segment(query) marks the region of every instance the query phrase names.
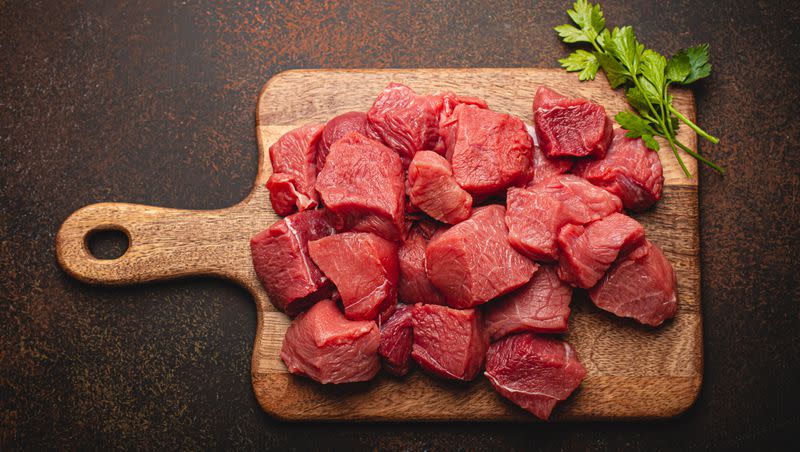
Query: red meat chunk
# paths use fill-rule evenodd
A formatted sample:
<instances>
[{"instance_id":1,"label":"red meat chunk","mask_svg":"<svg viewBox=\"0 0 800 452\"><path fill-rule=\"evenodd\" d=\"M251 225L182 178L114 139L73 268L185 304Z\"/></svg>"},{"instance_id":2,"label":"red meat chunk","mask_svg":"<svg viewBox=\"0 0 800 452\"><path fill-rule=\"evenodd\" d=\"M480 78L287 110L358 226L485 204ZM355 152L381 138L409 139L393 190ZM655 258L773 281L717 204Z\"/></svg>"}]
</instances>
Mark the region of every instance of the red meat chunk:
<instances>
[{"instance_id":1,"label":"red meat chunk","mask_svg":"<svg viewBox=\"0 0 800 452\"><path fill-rule=\"evenodd\" d=\"M401 304L397 308L392 316L381 326L381 337L378 352L383 359L384 368L390 373L397 376L404 376L409 372L412 362L410 358L411 354L413 337L413 322L412 318L413 306Z\"/></svg>"},{"instance_id":2,"label":"red meat chunk","mask_svg":"<svg viewBox=\"0 0 800 452\"><path fill-rule=\"evenodd\" d=\"M397 300L398 263L397 258L397 245L371 233L361 233L347 232L326 237L308 243L309 253L314 262L334 283L341 297L346 315L349 319L360 320L371 320L379 317L380 321L388 319L395 307Z\"/></svg>"},{"instance_id":3,"label":"red meat chunk","mask_svg":"<svg viewBox=\"0 0 800 452\"><path fill-rule=\"evenodd\" d=\"M291 215L278 221L252 238L250 244L254 269L265 289L272 304L279 310L293 317L317 301L331 296L332 283L312 261L308 253L307 242L336 233L325 210L310 210Z\"/></svg>"},{"instance_id":4,"label":"red meat chunk","mask_svg":"<svg viewBox=\"0 0 800 452\"><path fill-rule=\"evenodd\" d=\"M508 186L523 185L531 178L532 141L523 122L514 116L499 113L473 105L461 104L456 106L452 114L440 126L447 152L447 157L451 164L455 179L462 188L474 195L491 195L500 194Z\"/></svg>"},{"instance_id":5,"label":"red meat chunk","mask_svg":"<svg viewBox=\"0 0 800 452\"><path fill-rule=\"evenodd\" d=\"M270 198L273 209L276 213L283 216L288 215L297 210L301 211L315 207L318 203L315 182L317 172L316 165L317 144L323 128L323 124L311 124L294 129L281 136L269 149L270 160L272 165L272 174L265 185L270 192Z\"/></svg>"},{"instance_id":6,"label":"red meat chunk","mask_svg":"<svg viewBox=\"0 0 800 452\"><path fill-rule=\"evenodd\" d=\"M548 419L557 402L565 400L580 384L586 375L586 371L569 344L553 338L539 336L532 333L523 333L505 337L490 346L487 354L485 375L499 394L541 419Z\"/></svg>"},{"instance_id":7,"label":"red meat chunk","mask_svg":"<svg viewBox=\"0 0 800 452\"><path fill-rule=\"evenodd\" d=\"M298 316L289 327L285 335L280 356L291 373L305 376L324 384L332 383L336 384L371 380L380 369L380 361L377 353L380 341L380 332L374 321L350 321L340 312L336 303L330 300L324 300Z\"/></svg>"},{"instance_id":8,"label":"red meat chunk","mask_svg":"<svg viewBox=\"0 0 800 452\"><path fill-rule=\"evenodd\" d=\"M509 241L515 249L533 259L543 261L555 261L558 257L557 234L565 224L585 224L621 210L623 204L617 197L574 175L559 175L538 183L527 189L514 188L508 189L507 202L506 223L509 229Z\"/></svg>"},{"instance_id":9,"label":"red meat chunk","mask_svg":"<svg viewBox=\"0 0 800 452\"><path fill-rule=\"evenodd\" d=\"M561 279L577 287L588 289L595 285L619 255L623 255L643 242L645 235L644 229L636 220L621 213L614 213L604 218L594 222L585 227L571 224L564 226L559 233L558 241L561 250L558 269L558 274Z\"/></svg>"},{"instance_id":10,"label":"red meat chunk","mask_svg":"<svg viewBox=\"0 0 800 452\"><path fill-rule=\"evenodd\" d=\"M660 199L664 180L662 166L657 153L646 148L641 138L632 139L625 137L626 130L617 128L614 132L611 144L605 157L598 160L588 160L580 162L575 168L574 173L586 179L590 182L607 190L620 198L625 208L634 211L641 211L651 206Z\"/></svg>"},{"instance_id":11,"label":"red meat chunk","mask_svg":"<svg viewBox=\"0 0 800 452\"><path fill-rule=\"evenodd\" d=\"M345 113L337 116L329 120L325 125L320 138L318 146L316 163L318 173L323 168L331 147L334 143L352 132L356 132L366 137L378 140L380 139L377 135L373 133L369 126L366 113L353 111Z\"/></svg>"},{"instance_id":12,"label":"red meat chunk","mask_svg":"<svg viewBox=\"0 0 800 452\"><path fill-rule=\"evenodd\" d=\"M480 312L474 309L457 310L445 306L417 304L413 310L413 340L412 357L424 369L434 374L445 378L468 381L474 379L482 367L488 346L488 338L483 327Z\"/></svg>"},{"instance_id":13,"label":"red meat chunk","mask_svg":"<svg viewBox=\"0 0 800 452\"><path fill-rule=\"evenodd\" d=\"M421 303L446 305L445 299L433 285L428 277L425 266L425 251L431 231L426 231L425 226L420 226L421 223L411 229L408 236L399 248L398 255L400 275L398 286L398 292L400 300L408 304Z\"/></svg>"},{"instance_id":14,"label":"red meat chunk","mask_svg":"<svg viewBox=\"0 0 800 452\"><path fill-rule=\"evenodd\" d=\"M397 83L392 83L380 93L367 114L368 119L371 129L391 148L399 154L406 167L417 151L435 149L439 139L438 131L439 125L439 117L443 107L443 98L439 95L418 95L410 87Z\"/></svg>"},{"instance_id":15,"label":"red meat chunk","mask_svg":"<svg viewBox=\"0 0 800 452\"><path fill-rule=\"evenodd\" d=\"M457 308L470 308L509 292L528 282L538 267L534 262L521 255L510 246L507 237L508 231L504 223L505 207L497 205L489 205L474 209L470 218L433 237L426 248L426 269L432 283L445 297L449 306Z\"/></svg>"},{"instance_id":16,"label":"red meat chunk","mask_svg":"<svg viewBox=\"0 0 800 452\"><path fill-rule=\"evenodd\" d=\"M486 328L493 341L510 334L525 331L544 333L559 333L567 330L570 311L569 307L573 289L558 278L555 266L551 265L540 266L540 268L528 283L515 291L485 305L484 311Z\"/></svg>"},{"instance_id":17,"label":"red meat chunk","mask_svg":"<svg viewBox=\"0 0 800 452\"><path fill-rule=\"evenodd\" d=\"M676 278L672 266L657 245L645 240L644 244L614 263L600 282L588 292L595 305L618 316L632 318L643 324L657 326L675 315L677 309Z\"/></svg>"},{"instance_id":18,"label":"red meat chunk","mask_svg":"<svg viewBox=\"0 0 800 452\"><path fill-rule=\"evenodd\" d=\"M408 181L410 185L409 195L411 203L436 220L451 224L455 224L469 217L472 205L472 196L458 185L453 176L449 162L443 156L431 151L421 151L416 153L408 169Z\"/></svg>"},{"instance_id":19,"label":"red meat chunk","mask_svg":"<svg viewBox=\"0 0 800 452\"><path fill-rule=\"evenodd\" d=\"M612 131L612 124L602 106L584 99L569 99L543 86L538 89L534 99L533 112L537 134L538 142L547 157L580 157L591 156L595 158L602 158L605 154L611 139Z\"/></svg>"},{"instance_id":20,"label":"red meat chunk","mask_svg":"<svg viewBox=\"0 0 800 452\"><path fill-rule=\"evenodd\" d=\"M351 133L333 144L324 167L317 177L316 187L322 197L324 203L337 217L337 229L372 232L390 240L398 240L403 236L405 194L403 169L399 158L396 153L382 144L357 133Z\"/></svg>"},{"instance_id":21,"label":"red meat chunk","mask_svg":"<svg viewBox=\"0 0 800 452\"><path fill-rule=\"evenodd\" d=\"M529 134L533 138L534 146L532 152L532 166L533 164L532 178L527 185L529 187L557 175L568 173L574 164L574 159L570 158L551 158L546 156L537 142L534 128L526 124L526 128Z\"/></svg>"}]
</instances>

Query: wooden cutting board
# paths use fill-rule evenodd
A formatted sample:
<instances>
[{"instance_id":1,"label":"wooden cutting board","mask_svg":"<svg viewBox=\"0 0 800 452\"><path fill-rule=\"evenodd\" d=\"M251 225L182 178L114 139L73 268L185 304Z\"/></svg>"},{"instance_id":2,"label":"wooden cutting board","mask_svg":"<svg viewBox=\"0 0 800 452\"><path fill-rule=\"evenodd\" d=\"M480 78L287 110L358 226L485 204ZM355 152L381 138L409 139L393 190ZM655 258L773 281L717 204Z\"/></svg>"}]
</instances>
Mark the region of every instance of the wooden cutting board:
<instances>
[{"instance_id":1,"label":"wooden cutting board","mask_svg":"<svg viewBox=\"0 0 800 452\"><path fill-rule=\"evenodd\" d=\"M601 74L595 82L580 83L576 75L555 69L517 69L316 70L293 70L276 75L263 88L257 104L257 133L259 148L259 169L252 193L239 204L223 210L193 211L117 203L94 204L76 211L63 223L55 242L59 262L70 275L90 284L121 285L200 275L231 279L249 290L257 304L258 322L252 360L252 382L258 401L265 410L278 418L296 420L535 420L530 415L498 396L483 377L465 385L434 379L417 370L402 380L381 374L371 382L340 386L324 386L290 375L278 355L289 319L273 308L256 277L250 260L249 239L278 219L270 207L265 183L271 172L267 149L282 133L308 122L321 122L346 111L367 110L378 93L391 81L401 82L424 94L444 90L485 98L493 110L515 114L530 123L532 98L538 86L544 84L570 97L586 97L604 106L611 117L627 106L622 92L612 90ZM697 397L703 373L700 286L697 179L686 179L663 141L661 154L665 176L664 197L653 210L635 217L644 225L649 239L661 246L677 272L679 307L675 318L656 330L599 311L586 299L575 299L567 340L574 346L589 375L569 400L560 404L552 415L554 420L663 418L676 415L687 409ZM115 260L98 260L89 253L85 240L93 230L121 230L130 238L127 253ZM675 90L675 105L691 119L695 118L694 99L690 91ZM677 137L694 149L697 136L682 126ZM684 156L692 173L696 173L696 162Z\"/></svg>"}]
</instances>

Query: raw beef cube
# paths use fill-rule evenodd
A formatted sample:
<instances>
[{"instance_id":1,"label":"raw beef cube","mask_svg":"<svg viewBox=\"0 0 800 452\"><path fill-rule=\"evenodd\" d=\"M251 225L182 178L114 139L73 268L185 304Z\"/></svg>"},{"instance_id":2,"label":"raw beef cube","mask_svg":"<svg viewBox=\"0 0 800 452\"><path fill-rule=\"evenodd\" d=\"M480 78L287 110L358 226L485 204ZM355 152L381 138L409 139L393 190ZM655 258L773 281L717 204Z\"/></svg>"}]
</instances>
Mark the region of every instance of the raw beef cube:
<instances>
[{"instance_id":1,"label":"raw beef cube","mask_svg":"<svg viewBox=\"0 0 800 452\"><path fill-rule=\"evenodd\" d=\"M367 114L370 127L386 144L400 155L404 166L408 165L416 152L435 148L439 140L438 130L439 124L439 118L443 105L443 100L441 96L418 95L410 87L397 83L392 83L380 93Z\"/></svg>"},{"instance_id":2,"label":"raw beef cube","mask_svg":"<svg viewBox=\"0 0 800 452\"><path fill-rule=\"evenodd\" d=\"M455 182L449 162L443 156L431 151L421 151L416 153L408 169L409 194L411 203L436 220L451 224L455 224L469 217L472 204L472 197Z\"/></svg>"},{"instance_id":3,"label":"raw beef cube","mask_svg":"<svg viewBox=\"0 0 800 452\"><path fill-rule=\"evenodd\" d=\"M461 104L456 106L452 114L440 126L447 149L447 157L451 164L455 179L462 188L474 195L493 195L502 193L508 186L525 185L531 177L532 142L524 124L519 118L466 104Z\"/></svg>"},{"instance_id":4,"label":"raw beef cube","mask_svg":"<svg viewBox=\"0 0 800 452\"><path fill-rule=\"evenodd\" d=\"M380 332L374 321L350 321L342 314L334 301L324 300L319 302L306 312L299 315L288 328L285 335L280 356L291 373L305 376L324 384L332 383L336 384L371 380L380 369L380 361L377 353L380 341Z\"/></svg>"},{"instance_id":5,"label":"raw beef cube","mask_svg":"<svg viewBox=\"0 0 800 452\"><path fill-rule=\"evenodd\" d=\"M468 381L474 379L482 367L488 346L488 338L483 327L480 311L473 309L457 310L445 306L418 304L413 307L413 343L412 356L421 367L434 374L446 378Z\"/></svg>"},{"instance_id":6,"label":"raw beef cube","mask_svg":"<svg viewBox=\"0 0 800 452\"><path fill-rule=\"evenodd\" d=\"M551 195L541 191L518 188L510 188L507 193L507 207L505 221L509 231L508 240L515 250L532 259L545 262L555 260L558 254L557 241L557 235L558 231L565 221L561 209L561 202Z\"/></svg>"},{"instance_id":7,"label":"raw beef cube","mask_svg":"<svg viewBox=\"0 0 800 452\"><path fill-rule=\"evenodd\" d=\"M318 173L323 168L331 146L337 141L351 132L355 132L372 139L380 139L369 128L366 112L347 112L333 118L326 123L321 135L318 147L316 164Z\"/></svg>"},{"instance_id":8,"label":"raw beef cube","mask_svg":"<svg viewBox=\"0 0 800 452\"><path fill-rule=\"evenodd\" d=\"M250 244L254 269L273 305L279 310L293 317L318 300L331 296L332 283L312 261L308 253L307 242L336 233L325 210L309 210L291 215L278 221L252 238Z\"/></svg>"},{"instance_id":9,"label":"raw beef cube","mask_svg":"<svg viewBox=\"0 0 800 452\"><path fill-rule=\"evenodd\" d=\"M541 419L548 419L557 402L565 400L580 384L585 377L586 371L569 344L553 338L539 336L532 333L523 333L505 337L490 346L487 354L485 375L499 394Z\"/></svg>"},{"instance_id":10,"label":"raw beef cube","mask_svg":"<svg viewBox=\"0 0 800 452\"><path fill-rule=\"evenodd\" d=\"M588 289L595 285L619 255L623 255L643 242L645 235L644 229L636 220L621 213L614 213L604 218L594 222L585 227L571 224L564 226L559 233L558 242L561 251L559 261L558 274L561 279L577 287Z\"/></svg>"},{"instance_id":11,"label":"raw beef cube","mask_svg":"<svg viewBox=\"0 0 800 452\"><path fill-rule=\"evenodd\" d=\"M485 305L484 312L486 328L492 340L497 340L509 334L525 331L544 333L558 333L567 331L570 310L569 306L572 294L572 287L560 280L553 265L546 265L541 267L528 283L515 291Z\"/></svg>"},{"instance_id":12,"label":"raw beef cube","mask_svg":"<svg viewBox=\"0 0 800 452\"><path fill-rule=\"evenodd\" d=\"M526 128L534 143L532 154L532 178L527 185L528 187L557 175L568 173L573 166L574 159L570 158L550 158L546 156L537 143L536 133L534 128L526 124Z\"/></svg>"},{"instance_id":13,"label":"raw beef cube","mask_svg":"<svg viewBox=\"0 0 800 452\"><path fill-rule=\"evenodd\" d=\"M387 319L393 312L397 299L398 264L397 257L397 245L371 233L361 233L347 232L322 238L318 240L309 242L308 248L311 257L324 274L332 280L341 296L346 316L350 319L358 320Z\"/></svg>"},{"instance_id":14,"label":"raw beef cube","mask_svg":"<svg viewBox=\"0 0 800 452\"><path fill-rule=\"evenodd\" d=\"M596 306L619 316L632 318L643 324L657 327L665 320L673 317L677 311L676 278L672 266L657 246L646 240L643 245L631 252L627 256L616 261L599 283L588 292Z\"/></svg>"},{"instance_id":15,"label":"raw beef cube","mask_svg":"<svg viewBox=\"0 0 800 452\"><path fill-rule=\"evenodd\" d=\"M382 325L381 332L380 346L378 352L383 359L384 368L390 373L397 376L405 376L409 371L412 363L410 358L411 354L413 336L412 317L413 306L401 304L387 322Z\"/></svg>"},{"instance_id":16,"label":"raw beef cube","mask_svg":"<svg viewBox=\"0 0 800 452\"><path fill-rule=\"evenodd\" d=\"M545 155L551 158L558 157L580 157L591 156L595 158L602 158L605 154L611 139L612 131L612 124L602 106L584 99L569 99L545 87L539 87L534 99L533 112L538 141Z\"/></svg>"},{"instance_id":17,"label":"raw beef cube","mask_svg":"<svg viewBox=\"0 0 800 452\"><path fill-rule=\"evenodd\" d=\"M431 231L426 231L425 226L414 225L405 241L399 247L398 255L400 275L398 285L398 292L400 300L409 304L420 303L435 304L446 305L444 298L432 284L426 272L425 263L425 251L428 241L425 235Z\"/></svg>"},{"instance_id":18,"label":"raw beef cube","mask_svg":"<svg viewBox=\"0 0 800 452\"><path fill-rule=\"evenodd\" d=\"M276 213L283 216L291 214L295 210L301 211L313 208L317 205L317 193L315 189L317 144L324 124L313 124L303 126L292 130L280 137L269 149L270 160L272 165L272 174L268 180L266 185L270 193L270 198L273 209Z\"/></svg>"},{"instance_id":19,"label":"raw beef cube","mask_svg":"<svg viewBox=\"0 0 800 452\"><path fill-rule=\"evenodd\" d=\"M516 249L532 259L544 261L552 261L558 258L557 233L566 224L585 224L621 210L623 204L617 197L574 175L557 175L526 189L513 188L508 190L507 201L506 223L509 228L509 241Z\"/></svg>"},{"instance_id":20,"label":"raw beef cube","mask_svg":"<svg viewBox=\"0 0 800 452\"><path fill-rule=\"evenodd\" d=\"M534 262L521 255L510 246L507 236L508 232L504 221L505 207L497 205L489 205L474 209L470 218L433 237L426 248L426 270L433 284L445 297L449 306L457 308L470 308L509 292L528 282L538 267Z\"/></svg>"},{"instance_id":21,"label":"raw beef cube","mask_svg":"<svg viewBox=\"0 0 800 452\"><path fill-rule=\"evenodd\" d=\"M632 139L625 137L625 129L615 129L612 142L605 157L598 160L588 160L580 162L575 168L574 173L586 179L590 182L607 190L620 198L625 208L635 211L641 211L649 207L660 199L664 180L662 166L657 153L646 148L641 138Z\"/></svg>"},{"instance_id":22,"label":"raw beef cube","mask_svg":"<svg viewBox=\"0 0 800 452\"><path fill-rule=\"evenodd\" d=\"M403 236L405 194L403 169L399 158L396 153L382 144L357 133L351 133L333 144L324 167L317 177L316 187L319 192L326 207L337 215L337 229L372 232L390 240L398 240Z\"/></svg>"}]
</instances>

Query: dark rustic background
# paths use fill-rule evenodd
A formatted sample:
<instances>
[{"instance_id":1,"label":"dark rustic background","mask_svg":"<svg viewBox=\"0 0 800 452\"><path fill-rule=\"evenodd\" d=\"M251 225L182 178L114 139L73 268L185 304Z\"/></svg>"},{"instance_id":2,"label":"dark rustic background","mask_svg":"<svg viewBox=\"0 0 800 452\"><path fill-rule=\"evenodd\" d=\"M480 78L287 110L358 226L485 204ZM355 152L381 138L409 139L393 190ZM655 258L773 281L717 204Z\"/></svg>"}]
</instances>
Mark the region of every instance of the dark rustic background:
<instances>
[{"instance_id":1,"label":"dark rustic background","mask_svg":"<svg viewBox=\"0 0 800 452\"><path fill-rule=\"evenodd\" d=\"M193 209L222 208L246 196L256 171L254 108L260 87L274 74L290 68L347 67L554 67L566 51L551 29L566 20L567 2L401 2L230 4L223 6L186 1L77 2L0 1L0 388L0 446L182 448L511 449L634 449L788 447L800 424L800 373L799 204L800 188L800 98L800 14L785 1L634 1L604 5L610 24L632 23L643 41L665 53L699 42L711 43L713 75L696 86L700 124L723 139L718 147L701 144L703 151L730 170L724 179L704 168L701 173L702 260L705 339L705 380L699 400L687 414L666 422L565 424L559 425L471 424L291 424L273 420L259 409L250 387L250 354L257 316L246 292L221 280L192 280L117 289L90 287L68 278L58 266L53 251L56 228L73 210L98 201L121 201ZM99 253L113 253L119 244L102 236L95 245Z\"/></svg>"}]
</instances>

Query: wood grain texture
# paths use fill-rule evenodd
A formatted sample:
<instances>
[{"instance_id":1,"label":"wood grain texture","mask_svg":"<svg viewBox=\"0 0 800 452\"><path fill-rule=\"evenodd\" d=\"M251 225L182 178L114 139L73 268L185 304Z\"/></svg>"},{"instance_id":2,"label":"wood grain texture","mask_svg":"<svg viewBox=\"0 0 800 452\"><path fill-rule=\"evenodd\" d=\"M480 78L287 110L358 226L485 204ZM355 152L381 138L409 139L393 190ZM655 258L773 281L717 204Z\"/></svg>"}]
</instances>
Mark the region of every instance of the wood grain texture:
<instances>
[{"instance_id":1,"label":"wood grain texture","mask_svg":"<svg viewBox=\"0 0 800 452\"><path fill-rule=\"evenodd\" d=\"M271 209L264 184L271 171L267 150L284 132L308 122L319 122L343 112L368 109L378 92L391 81L403 82L420 92L449 90L486 99L493 110L510 113L530 121L532 96L538 86L544 84L566 95L586 97L605 106L610 116L627 107L622 93L612 91L601 75L596 82L580 83L575 76L556 69L419 69L415 70L297 70L278 74L265 85L256 108L260 165L252 194L234 207L211 211L191 211L115 203L93 204L77 211L63 223L56 240L56 252L61 266L74 277L87 283L112 285L136 283L205 274L233 280L249 290L255 300L259 317L252 360L252 382L258 401L264 409L278 418L297 420L533 420L531 416L496 395L484 378L464 385L436 380L418 371L400 381L383 375L365 384L326 387L289 374L279 357L280 344L290 319L274 310L253 271L248 244L251 237L278 219ZM665 179L664 197L653 210L638 216L651 240L661 246L677 272L679 305L677 317L656 330L616 318L593 307L587 300L576 300L566 339L572 343L588 372L586 380L569 400L559 405L553 415L554 420L663 418L679 414L693 404L701 384L703 370L697 190L697 178L686 179L672 156L662 150ZM98 260L89 253L85 238L94 230L119 229L129 237L129 249L117 260ZM675 90L677 108L694 119L694 99L689 91ZM679 140L695 148L696 136L686 127L679 129ZM696 162L685 156L690 172L697 173Z\"/></svg>"}]
</instances>

